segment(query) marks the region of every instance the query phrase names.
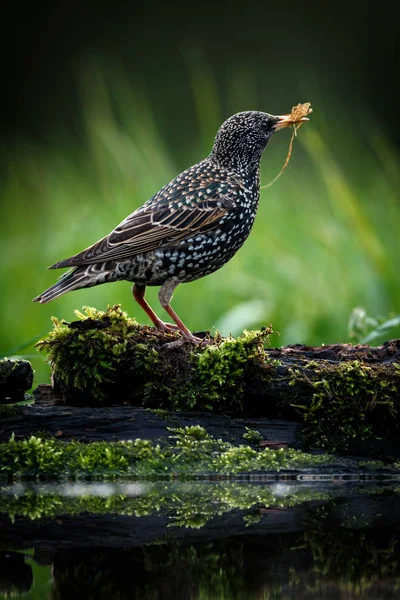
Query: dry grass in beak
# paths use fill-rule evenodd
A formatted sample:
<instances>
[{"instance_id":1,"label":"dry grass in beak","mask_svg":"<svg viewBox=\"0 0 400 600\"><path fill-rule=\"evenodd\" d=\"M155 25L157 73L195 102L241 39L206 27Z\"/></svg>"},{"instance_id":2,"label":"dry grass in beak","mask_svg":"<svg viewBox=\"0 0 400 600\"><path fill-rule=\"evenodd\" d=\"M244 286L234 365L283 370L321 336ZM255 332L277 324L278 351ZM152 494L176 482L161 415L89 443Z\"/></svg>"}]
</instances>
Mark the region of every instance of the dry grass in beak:
<instances>
[{"instance_id":1,"label":"dry grass in beak","mask_svg":"<svg viewBox=\"0 0 400 600\"><path fill-rule=\"evenodd\" d=\"M294 125L300 122L300 121L305 122L302 119L313 112L313 111L311 107L311 103L307 102L302 104L300 103L295 106L292 108L290 118ZM299 127L301 123L297 126Z\"/></svg>"},{"instance_id":2,"label":"dry grass in beak","mask_svg":"<svg viewBox=\"0 0 400 600\"><path fill-rule=\"evenodd\" d=\"M292 108L290 116L290 120L293 125L293 132L289 144L288 153L285 161L283 166L281 170L273 180L269 183L261 187L262 190L268 188L274 184L279 178L282 174L286 168L288 164L291 157L294 138L297 136L297 132L301 125L307 120L306 116L312 113L311 103L307 102L308 103L300 103Z\"/></svg>"}]
</instances>

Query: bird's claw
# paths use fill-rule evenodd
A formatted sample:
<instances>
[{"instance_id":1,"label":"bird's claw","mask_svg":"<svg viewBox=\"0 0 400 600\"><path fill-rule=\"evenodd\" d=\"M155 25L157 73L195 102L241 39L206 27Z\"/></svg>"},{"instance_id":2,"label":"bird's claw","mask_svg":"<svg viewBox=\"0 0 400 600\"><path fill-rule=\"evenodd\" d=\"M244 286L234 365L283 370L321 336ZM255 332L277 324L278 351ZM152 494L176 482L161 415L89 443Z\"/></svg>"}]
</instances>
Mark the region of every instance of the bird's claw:
<instances>
[{"instance_id":1,"label":"bird's claw","mask_svg":"<svg viewBox=\"0 0 400 600\"><path fill-rule=\"evenodd\" d=\"M165 344L164 347L172 348L173 347L178 347L182 345L187 342L189 342L194 345L199 345L199 346L211 344L211 340L205 338L201 338L194 335L189 331L180 329L176 324L167 323L160 320L154 324L157 330L169 333L176 332L181 333L182 337L178 340Z\"/></svg>"},{"instance_id":2,"label":"bird's claw","mask_svg":"<svg viewBox=\"0 0 400 600\"><path fill-rule=\"evenodd\" d=\"M159 321L161 322L155 324L156 328L160 331L163 331L168 333L173 332L179 332L180 330L176 324L168 323L166 323L162 321Z\"/></svg>"},{"instance_id":3,"label":"bird's claw","mask_svg":"<svg viewBox=\"0 0 400 600\"><path fill-rule=\"evenodd\" d=\"M174 348L178 348L182 346L187 343L189 343L198 346L204 346L208 345L212 343L210 339L204 338L199 338L191 334L190 336L186 335L182 333L182 337L180 339L169 342L163 345L163 348L171 349Z\"/></svg>"}]
</instances>

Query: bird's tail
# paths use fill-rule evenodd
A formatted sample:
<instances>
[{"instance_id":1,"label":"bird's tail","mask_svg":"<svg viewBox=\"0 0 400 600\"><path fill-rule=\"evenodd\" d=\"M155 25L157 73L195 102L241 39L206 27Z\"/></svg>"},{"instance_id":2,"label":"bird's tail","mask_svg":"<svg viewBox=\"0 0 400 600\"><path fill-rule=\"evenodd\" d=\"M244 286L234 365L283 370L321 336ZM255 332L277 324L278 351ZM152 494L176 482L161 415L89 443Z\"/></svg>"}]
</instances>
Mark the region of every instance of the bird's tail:
<instances>
[{"instance_id":1,"label":"bird's tail","mask_svg":"<svg viewBox=\"0 0 400 600\"><path fill-rule=\"evenodd\" d=\"M85 287L90 287L100 282L92 275L86 267L77 267L63 274L59 280L52 286L46 290L40 295L33 299L34 302L46 303L70 291Z\"/></svg>"}]
</instances>

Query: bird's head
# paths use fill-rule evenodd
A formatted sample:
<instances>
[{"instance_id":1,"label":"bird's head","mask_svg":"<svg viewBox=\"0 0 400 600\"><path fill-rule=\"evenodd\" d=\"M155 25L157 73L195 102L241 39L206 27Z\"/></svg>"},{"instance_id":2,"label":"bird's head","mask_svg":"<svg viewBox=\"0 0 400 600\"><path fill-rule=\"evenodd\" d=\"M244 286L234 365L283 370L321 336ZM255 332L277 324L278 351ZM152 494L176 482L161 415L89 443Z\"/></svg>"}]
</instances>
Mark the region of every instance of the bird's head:
<instances>
[{"instance_id":1,"label":"bird's head","mask_svg":"<svg viewBox=\"0 0 400 600\"><path fill-rule=\"evenodd\" d=\"M215 140L211 156L219 165L237 172L245 177L258 167L261 156L273 134L279 129L291 125L290 115L274 116L267 113L255 111L248 111L235 114L225 121L218 130Z\"/></svg>"}]
</instances>

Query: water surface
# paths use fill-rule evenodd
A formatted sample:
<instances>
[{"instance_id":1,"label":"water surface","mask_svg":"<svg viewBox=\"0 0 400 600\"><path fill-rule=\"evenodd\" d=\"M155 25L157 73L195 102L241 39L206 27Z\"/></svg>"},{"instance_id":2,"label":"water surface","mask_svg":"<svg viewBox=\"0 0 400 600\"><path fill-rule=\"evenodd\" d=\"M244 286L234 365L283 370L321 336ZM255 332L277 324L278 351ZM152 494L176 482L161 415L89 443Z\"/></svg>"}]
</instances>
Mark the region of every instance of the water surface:
<instances>
[{"instance_id":1,"label":"water surface","mask_svg":"<svg viewBox=\"0 0 400 600\"><path fill-rule=\"evenodd\" d=\"M366 478L339 474L329 476L271 477L253 481L200 481L196 482L146 481L124 481L116 483L76 482L4 485L0 487L0 598L53 599L103 598L160 600L179 599L285 599L400 598L400 480L370 476Z\"/></svg>"}]
</instances>

